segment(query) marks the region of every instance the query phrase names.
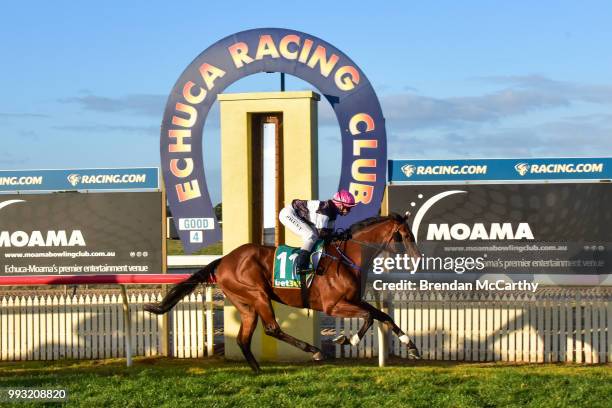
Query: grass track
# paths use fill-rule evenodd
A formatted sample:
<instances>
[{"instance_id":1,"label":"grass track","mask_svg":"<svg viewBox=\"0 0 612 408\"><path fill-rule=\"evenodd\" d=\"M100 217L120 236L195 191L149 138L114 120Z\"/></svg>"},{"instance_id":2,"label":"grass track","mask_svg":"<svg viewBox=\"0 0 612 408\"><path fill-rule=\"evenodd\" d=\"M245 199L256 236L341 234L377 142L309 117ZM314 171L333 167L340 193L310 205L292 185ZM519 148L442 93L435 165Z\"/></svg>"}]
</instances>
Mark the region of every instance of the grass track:
<instances>
[{"instance_id":1,"label":"grass track","mask_svg":"<svg viewBox=\"0 0 612 408\"><path fill-rule=\"evenodd\" d=\"M227 362L220 358L201 360L185 360L158 358L148 359L138 358L131 369L126 368L122 360L0 363L0 387L34 387L65 388L69 394L68 406L100 407L105 406L138 407L166 406L171 407L297 407L372 407L387 406L396 408L405 406L426 407L492 407L496 406L537 407L609 407L612 400L612 366L465 364L420 362L408 364L403 360L394 360L390 366L382 369L376 367L374 361L335 361L318 364L263 364L263 375L253 375L243 363ZM10 406L43 406L42 402Z\"/></svg>"}]
</instances>

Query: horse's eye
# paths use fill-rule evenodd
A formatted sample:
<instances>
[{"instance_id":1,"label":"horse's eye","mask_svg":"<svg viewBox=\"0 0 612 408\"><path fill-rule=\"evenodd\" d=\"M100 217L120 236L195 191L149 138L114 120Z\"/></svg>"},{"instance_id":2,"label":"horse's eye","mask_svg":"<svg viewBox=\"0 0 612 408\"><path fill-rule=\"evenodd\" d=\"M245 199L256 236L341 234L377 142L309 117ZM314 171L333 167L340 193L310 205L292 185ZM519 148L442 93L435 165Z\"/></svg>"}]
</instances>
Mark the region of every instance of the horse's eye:
<instances>
[{"instance_id":1,"label":"horse's eye","mask_svg":"<svg viewBox=\"0 0 612 408\"><path fill-rule=\"evenodd\" d=\"M398 230L393 234L392 238L394 242L402 242L402 237Z\"/></svg>"}]
</instances>

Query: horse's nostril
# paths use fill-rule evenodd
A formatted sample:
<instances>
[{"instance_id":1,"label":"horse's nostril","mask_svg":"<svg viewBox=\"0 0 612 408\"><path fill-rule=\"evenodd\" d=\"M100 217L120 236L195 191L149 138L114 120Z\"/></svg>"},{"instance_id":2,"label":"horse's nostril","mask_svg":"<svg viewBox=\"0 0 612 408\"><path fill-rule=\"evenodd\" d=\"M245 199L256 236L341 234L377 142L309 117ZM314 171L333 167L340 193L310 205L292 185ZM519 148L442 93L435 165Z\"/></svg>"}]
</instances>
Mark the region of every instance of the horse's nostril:
<instances>
[{"instance_id":1,"label":"horse's nostril","mask_svg":"<svg viewBox=\"0 0 612 408\"><path fill-rule=\"evenodd\" d=\"M395 232L393 235L393 241L396 242L403 242L401 234L399 232Z\"/></svg>"}]
</instances>

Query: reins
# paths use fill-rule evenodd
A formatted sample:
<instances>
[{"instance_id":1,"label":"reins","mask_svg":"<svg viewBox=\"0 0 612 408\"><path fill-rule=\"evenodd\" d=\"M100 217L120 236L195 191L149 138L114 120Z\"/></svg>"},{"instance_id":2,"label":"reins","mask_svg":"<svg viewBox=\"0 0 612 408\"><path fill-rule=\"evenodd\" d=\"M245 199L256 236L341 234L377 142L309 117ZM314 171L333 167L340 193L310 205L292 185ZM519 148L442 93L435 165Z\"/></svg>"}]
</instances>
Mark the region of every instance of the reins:
<instances>
[{"instance_id":1,"label":"reins","mask_svg":"<svg viewBox=\"0 0 612 408\"><path fill-rule=\"evenodd\" d=\"M370 264L373 259L381 252L383 252L385 248L389 247L390 242L399 230L400 226L397 226L384 243L380 245L373 245L373 243L359 240L352 238L353 237L336 240L346 244L351 241L362 247L372 248L376 250L372 256L368 258L367 262L365 263L366 267ZM332 244L340 256L340 258L334 256L326 253L322 253L322 256L326 256L337 261L341 262L347 266L361 273L363 273L360 265L355 264L344 252L336 242L332 241L330 243ZM389 251L393 253L397 251Z\"/></svg>"}]
</instances>

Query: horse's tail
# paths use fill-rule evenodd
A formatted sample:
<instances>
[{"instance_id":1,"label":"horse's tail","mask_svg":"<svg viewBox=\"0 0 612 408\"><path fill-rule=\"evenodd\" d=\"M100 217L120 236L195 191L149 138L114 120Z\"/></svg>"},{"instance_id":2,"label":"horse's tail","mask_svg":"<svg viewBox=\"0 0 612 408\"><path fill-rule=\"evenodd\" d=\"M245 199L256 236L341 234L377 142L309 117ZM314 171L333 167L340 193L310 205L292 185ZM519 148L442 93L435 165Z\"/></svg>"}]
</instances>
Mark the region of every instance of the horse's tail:
<instances>
[{"instance_id":1,"label":"horse's tail","mask_svg":"<svg viewBox=\"0 0 612 408\"><path fill-rule=\"evenodd\" d=\"M170 289L166 295L159 304L148 304L144 306L144 310L156 314L162 314L166 313L170 310L183 298L194 291L199 283L206 282L210 280L221 260L221 257L207 265L202 269L196 272L184 281L179 283Z\"/></svg>"}]
</instances>

